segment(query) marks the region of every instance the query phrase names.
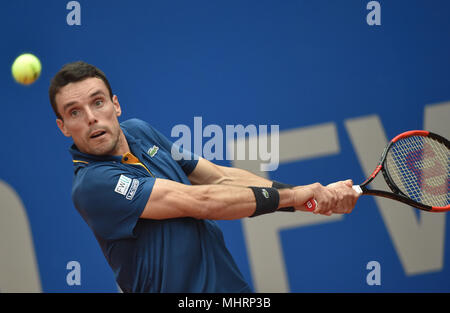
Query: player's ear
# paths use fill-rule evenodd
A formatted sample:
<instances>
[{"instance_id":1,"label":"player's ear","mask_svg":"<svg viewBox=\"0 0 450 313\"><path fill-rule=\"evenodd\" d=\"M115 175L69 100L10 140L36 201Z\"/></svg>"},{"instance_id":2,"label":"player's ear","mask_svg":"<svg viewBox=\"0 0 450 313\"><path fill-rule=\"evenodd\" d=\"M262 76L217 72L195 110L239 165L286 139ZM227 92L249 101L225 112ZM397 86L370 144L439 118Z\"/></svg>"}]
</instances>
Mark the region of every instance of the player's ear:
<instances>
[{"instance_id":1,"label":"player's ear","mask_svg":"<svg viewBox=\"0 0 450 313\"><path fill-rule=\"evenodd\" d=\"M122 112L121 113L121 108L119 103L118 98L115 94L112 98L113 105L116 113L117 118L119 116L120 116Z\"/></svg>"},{"instance_id":2,"label":"player's ear","mask_svg":"<svg viewBox=\"0 0 450 313\"><path fill-rule=\"evenodd\" d=\"M63 134L67 137L71 137L71 134L70 133L65 127L64 121L61 119L57 118L56 121L58 127Z\"/></svg>"}]
</instances>

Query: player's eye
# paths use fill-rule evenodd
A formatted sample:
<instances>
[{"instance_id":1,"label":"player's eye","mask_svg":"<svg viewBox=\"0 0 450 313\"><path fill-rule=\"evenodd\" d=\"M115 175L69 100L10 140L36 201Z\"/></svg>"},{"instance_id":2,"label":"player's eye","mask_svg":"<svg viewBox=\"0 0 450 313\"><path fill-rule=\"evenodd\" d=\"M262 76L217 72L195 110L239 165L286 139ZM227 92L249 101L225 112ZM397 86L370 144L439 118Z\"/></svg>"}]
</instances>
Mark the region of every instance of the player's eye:
<instances>
[{"instance_id":1,"label":"player's eye","mask_svg":"<svg viewBox=\"0 0 450 313\"><path fill-rule=\"evenodd\" d=\"M71 117L75 117L79 116L80 113L79 110L72 110L70 113Z\"/></svg>"},{"instance_id":2,"label":"player's eye","mask_svg":"<svg viewBox=\"0 0 450 313\"><path fill-rule=\"evenodd\" d=\"M97 107L102 105L103 103L103 101L101 100L96 100L94 104L96 105L94 106L98 106Z\"/></svg>"}]
</instances>

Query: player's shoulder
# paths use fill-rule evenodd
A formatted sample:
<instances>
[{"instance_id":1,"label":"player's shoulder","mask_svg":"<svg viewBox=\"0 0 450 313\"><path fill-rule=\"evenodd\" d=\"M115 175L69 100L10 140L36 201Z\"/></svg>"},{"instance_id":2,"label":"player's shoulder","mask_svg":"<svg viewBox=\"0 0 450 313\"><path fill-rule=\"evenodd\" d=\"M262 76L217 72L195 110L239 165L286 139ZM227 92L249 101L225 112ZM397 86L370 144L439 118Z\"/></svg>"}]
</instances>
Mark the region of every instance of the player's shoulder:
<instances>
[{"instance_id":1,"label":"player's shoulder","mask_svg":"<svg viewBox=\"0 0 450 313\"><path fill-rule=\"evenodd\" d=\"M120 123L121 127L126 129L128 132L139 131L144 131L153 130L153 127L148 123L140 119L134 118L130 119L129 119Z\"/></svg>"},{"instance_id":2,"label":"player's shoulder","mask_svg":"<svg viewBox=\"0 0 450 313\"><path fill-rule=\"evenodd\" d=\"M146 122L137 118L133 118L120 123L121 127L129 134L136 138L144 139L152 142L160 140L160 134L153 126Z\"/></svg>"}]
</instances>

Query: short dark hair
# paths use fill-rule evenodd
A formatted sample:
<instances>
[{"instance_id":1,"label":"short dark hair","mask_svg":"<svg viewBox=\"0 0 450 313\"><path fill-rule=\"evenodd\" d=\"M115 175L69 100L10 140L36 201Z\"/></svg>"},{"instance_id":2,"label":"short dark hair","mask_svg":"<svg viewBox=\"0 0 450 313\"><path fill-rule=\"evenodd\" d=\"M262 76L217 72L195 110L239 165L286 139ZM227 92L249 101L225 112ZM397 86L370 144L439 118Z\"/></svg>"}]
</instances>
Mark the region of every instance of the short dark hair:
<instances>
[{"instance_id":1,"label":"short dark hair","mask_svg":"<svg viewBox=\"0 0 450 313\"><path fill-rule=\"evenodd\" d=\"M105 74L101 70L94 66L82 61L78 61L66 64L58 71L52 79L50 85L49 90L49 94L50 102L52 106L54 112L57 118L62 119L62 118L57 108L55 98L60 89L66 85L72 82L77 82L92 77L96 77L102 80L105 84L108 89L110 94L110 98L112 99L113 95L111 87Z\"/></svg>"}]
</instances>

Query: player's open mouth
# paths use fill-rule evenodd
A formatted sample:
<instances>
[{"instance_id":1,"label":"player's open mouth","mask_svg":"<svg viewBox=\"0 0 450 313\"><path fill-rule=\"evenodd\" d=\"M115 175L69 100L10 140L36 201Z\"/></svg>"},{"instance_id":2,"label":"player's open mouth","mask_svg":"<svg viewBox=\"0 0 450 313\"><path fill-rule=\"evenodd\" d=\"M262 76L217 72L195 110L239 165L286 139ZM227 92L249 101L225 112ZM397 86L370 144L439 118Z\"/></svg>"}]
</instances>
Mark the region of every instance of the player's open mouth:
<instances>
[{"instance_id":1,"label":"player's open mouth","mask_svg":"<svg viewBox=\"0 0 450 313\"><path fill-rule=\"evenodd\" d=\"M91 134L90 138L92 139L97 138L102 136L107 132L103 131L95 131L95 132Z\"/></svg>"}]
</instances>

